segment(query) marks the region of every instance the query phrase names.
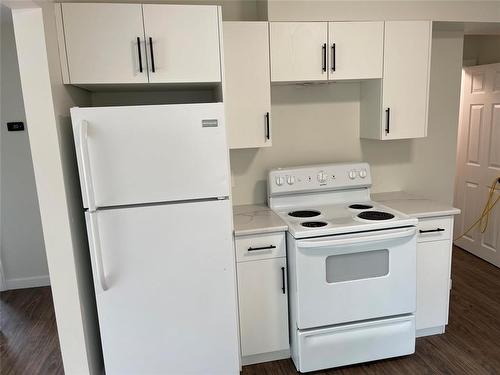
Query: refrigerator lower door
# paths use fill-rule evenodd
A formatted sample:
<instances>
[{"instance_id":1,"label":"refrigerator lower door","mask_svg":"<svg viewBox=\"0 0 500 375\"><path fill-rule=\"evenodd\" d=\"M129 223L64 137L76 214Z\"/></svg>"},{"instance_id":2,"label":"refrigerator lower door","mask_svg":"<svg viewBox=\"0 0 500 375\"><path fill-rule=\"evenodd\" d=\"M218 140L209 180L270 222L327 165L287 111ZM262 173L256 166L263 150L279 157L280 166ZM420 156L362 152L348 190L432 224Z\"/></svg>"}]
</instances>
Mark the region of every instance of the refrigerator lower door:
<instances>
[{"instance_id":1,"label":"refrigerator lower door","mask_svg":"<svg viewBox=\"0 0 500 375\"><path fill-rule=\"evenodd\" d=\"M231 205L229 200L199 202L100 210L86 215L96 292L97 305L106 375L147 374L239 374L239 347L237 335L237 307L235 273L235 263L231 229Z\"/></svg>"},{"instance_id":2,"label":"refrigerator lower door","mask_svg":"<svg viewBox=\"0 0 500 375\"><path fill-rule=\"evenodd\" d=\"M75 144L84 204L86 208L104 207L229 196L229 172L228 153L224 120L224 108L222 103L206 103L200 104L101 107L89 108L71 108L71 114Z\"/></svg>"}]
</instances>

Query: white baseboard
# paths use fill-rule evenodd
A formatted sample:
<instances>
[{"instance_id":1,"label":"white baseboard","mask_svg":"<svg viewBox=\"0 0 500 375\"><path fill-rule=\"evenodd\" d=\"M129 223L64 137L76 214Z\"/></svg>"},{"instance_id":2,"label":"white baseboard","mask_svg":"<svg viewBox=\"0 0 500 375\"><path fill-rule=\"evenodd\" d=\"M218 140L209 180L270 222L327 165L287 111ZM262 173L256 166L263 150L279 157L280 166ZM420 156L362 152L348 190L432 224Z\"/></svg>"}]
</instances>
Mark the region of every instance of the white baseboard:
<instances>
[{"instance_id":1,"label":"white baseboard","mask_svg":"<svg viewBox=\"0 0 500 375\"><path fill-rule=\"evenodd\" d=\"M287 350L278 351L272 352L259 354L255 355L245 356L242 357L242 366L266 362L283 359L290 358L290 349Z\"/></svg>"},{"instance_id":2,"label":"white baseboard","mask_svg":"<svg viewBox=\"0 0 500 375\"><path fill-rule=\"evenodd\" d=\"M416 330L416 338L421 337L445 333L445 326L443 325L444 326L440 326L422 329Z\"/></svg>"},{"instance_id":3,"label":"white baseboard","mask_svg":"<svg viewBox=\"0 0 500 375\"><path fill-rule=\"evenodd\" d=\"M48 275L44 276L40 276L21 278L9 279L5 280L6 290L16 289L29 288L37 287L46 286L50 285L50 280Z\"/></svg>"}]
</instances>

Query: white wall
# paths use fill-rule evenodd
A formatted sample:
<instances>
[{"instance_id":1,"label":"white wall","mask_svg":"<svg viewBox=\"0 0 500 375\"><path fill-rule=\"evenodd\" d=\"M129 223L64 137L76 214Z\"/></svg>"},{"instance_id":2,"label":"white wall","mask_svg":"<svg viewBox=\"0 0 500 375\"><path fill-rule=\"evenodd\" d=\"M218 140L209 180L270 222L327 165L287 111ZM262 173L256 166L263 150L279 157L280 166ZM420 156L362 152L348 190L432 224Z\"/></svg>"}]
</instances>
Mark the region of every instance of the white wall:
<instances>
[{"instance_id":1,"label":"white wall","mask_svg":"<svg viewBox=\"0 0 500 375\"><path fill-rule=\"evenodd\" d=\"M491 64L500 62L500 35L466 35L464 38L464 61L468 61L475 60L475 65Z\"/></svg>"},{"instance_id":2,"label":"white wall","mask_svg":"<svg viewBox=\"0 0 500 375\"><path fill-rule=\"evenodd\" d=\"M429 118L428 138L413 140L412 161L404 182L407 191L435 199L449 204L453 204L454 182L456 171L456 161L461 81L463 36L461 32L434 31L433 36L430 89Z\"/></svg>"},{"instance_id":3,"label":"white wall","mask_svg":"<svg viewBox=\"0 0 500 375\"><path fill-rule=\"evenodd\" d=\"M270 168L330 162L357 161L368 161L372 164L375 191L399 190L404 187L401 176L411 161L412 142L407 140L383 142L359 139L359 104L360 90L359 83L335 83L331 84L297 85L272 85L272 124L273 146L269 148L237 150L230 151L233 186L233 200L235 204L263 203L266 199L266 187L267 173Z\"/></svg>"},{"instance_id":4,"label":"white wall","mask_svg":"<svg viewBox=\"0 0 500 375\"><path fill-rule=\"evenodd\" d=\"M59 337L65 372L69 374L96 374L102 372L102 359L89 257L84 220L69 117L69 108L76 105L89 105L91 96L85 90L63 86L59 61L53 4L42 2L43 11L34 4L13 10L13 17L22 89L27 121L31 124L30 142L48 263Z\"/></svg>"},{"instance_id":5,"label":"white wall","mask_svg":"<svg viewBox=\"0 0 500 375\"><path fill-rule=\"evenodd\" d=\"M268 15L270 21L303 20L313 21L328 20L365 20L426 19L436 21L475 22L500 22L500 2L496 1L466 0L391 0L385 1L365 0L268 0Z\"/></svg>"},{"instance_id":6,"label":"white wall","mask_svg":"<svg viewBox=\"0 0 500 375\"><path fill-rule=\"evenodd\" d=\"M30 124L26 122L24 109L11 13L10 9L1 4L0 8L1 38L1 69L0 138L1 142L0 153L1 190L0 231L0 255L7 289L40 286L49 284L48 270L32 162L28 136ZM22 132L7 132L6 123L12 121L24 121L26 130Z\"/></svg>"}]
</instances>

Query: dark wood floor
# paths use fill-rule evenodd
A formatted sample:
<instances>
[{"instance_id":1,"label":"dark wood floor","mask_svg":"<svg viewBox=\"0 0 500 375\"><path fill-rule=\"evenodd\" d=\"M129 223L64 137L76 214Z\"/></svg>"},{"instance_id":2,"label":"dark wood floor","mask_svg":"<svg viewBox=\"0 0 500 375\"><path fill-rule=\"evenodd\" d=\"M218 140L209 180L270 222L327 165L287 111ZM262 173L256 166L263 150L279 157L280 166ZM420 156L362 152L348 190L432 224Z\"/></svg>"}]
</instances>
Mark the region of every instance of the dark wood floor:
<instances>
[{"instance_id":1,"label":"dark wood floor","mask_svg":"<svg viewBox=\"0 0 500 375\"><path fill-rule=\"evenodd\" d=\"M50 287L43 287L8 291L0 293L0 374L5 375L31 375L44 374L51 375L64 374L58 339Z\"/></svg>"},{"instance_id":2,"label":"dark wood floor","mask_svg":"<svg viewBox=\"0 0 500 375\"><path fill-rule=\"evenodd\" d=\"M487 374L500 374L500 269L493 266L455 247L452 267L453 289L451 295L450 321L445 334L417 339L416 353L411 356L316 372L315 375L350 374ZM28 375L63 374L50 288L35 288L1 293L0 304L1 324L0 347L0 374L5 375L24 374ZM243 375L274 375L297 374L291 359L243 367Z\"/></svg>"}]
</instances>

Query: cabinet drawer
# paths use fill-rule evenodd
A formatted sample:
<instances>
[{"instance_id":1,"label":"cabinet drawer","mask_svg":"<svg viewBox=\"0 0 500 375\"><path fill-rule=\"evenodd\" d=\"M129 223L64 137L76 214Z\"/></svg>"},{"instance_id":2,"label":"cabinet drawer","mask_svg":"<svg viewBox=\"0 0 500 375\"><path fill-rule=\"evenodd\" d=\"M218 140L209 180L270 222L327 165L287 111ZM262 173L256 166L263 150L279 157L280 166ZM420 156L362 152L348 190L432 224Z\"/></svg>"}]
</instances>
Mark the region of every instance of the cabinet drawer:
<instances>
[{"instance_id":1,"label":"cabinet drawer","mask_svg":"<svg viewBox=\"0 0 500 375\"><path fill-rule=\"evenodd\" d=\"M278 233L264 234L253 235L241 237L237 237L235 241L236 245L236 254L237 262L249 261L256 260L273 258L286 256L285 247L285 237L283 232Z\"/></svg>"},{"instance_id":2,"label":"cabinet drawer","mask_svg":"<svg viewBox=\"0 0 500 375\"><path fill-rule=\"evenodd\" d=\"M453 218L449 217L441 217L437 218L433 218L419 219L417 227L417 242L423 242L439 240L443 240L450 239L453 228Z\"/></svg>"}]
</instances>

